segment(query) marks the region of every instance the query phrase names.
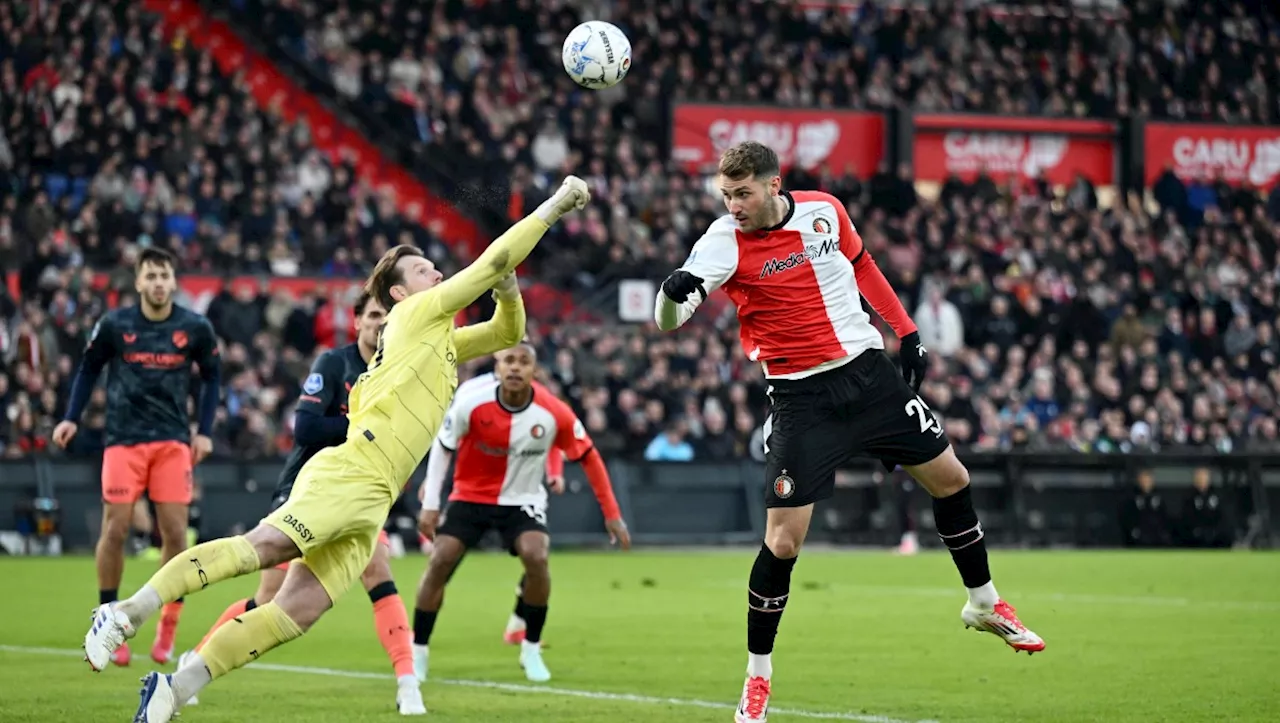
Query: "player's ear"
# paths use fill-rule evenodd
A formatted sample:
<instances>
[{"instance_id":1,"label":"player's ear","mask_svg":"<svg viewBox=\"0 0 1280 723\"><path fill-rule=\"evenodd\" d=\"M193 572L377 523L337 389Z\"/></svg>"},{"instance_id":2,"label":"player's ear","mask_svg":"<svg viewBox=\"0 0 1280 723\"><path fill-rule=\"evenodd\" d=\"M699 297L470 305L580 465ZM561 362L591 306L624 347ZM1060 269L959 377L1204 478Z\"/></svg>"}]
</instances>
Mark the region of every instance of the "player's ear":
<instances>
[{"instance_id":1,"label":"player's ear","mask_svg":"<svg viewBox=\"0 0 1280 723\"><path fill-rule=\"evenodd\" d=\"M781 191L782 179L780 175L775 175L770 178L767 185L769 189L770 195L775 196L779 195Z\"/></svg>"}]
</instances>

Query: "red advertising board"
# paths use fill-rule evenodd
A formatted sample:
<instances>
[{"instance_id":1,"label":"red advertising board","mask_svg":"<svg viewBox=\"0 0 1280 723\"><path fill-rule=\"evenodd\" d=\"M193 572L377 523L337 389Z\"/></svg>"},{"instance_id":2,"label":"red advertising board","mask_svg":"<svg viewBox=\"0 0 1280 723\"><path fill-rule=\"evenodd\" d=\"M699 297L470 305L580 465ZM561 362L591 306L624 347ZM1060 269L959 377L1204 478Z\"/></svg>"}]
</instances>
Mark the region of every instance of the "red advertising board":
<instances>
[{"instance_id":1,"label":"red advertising board","mask_svg":"<svg viewBox=\"0 0 1280 723\"><path fill-rule=\"evenodd\" d=\"M885 120L882 114L850 111L680 103L674 108L672 157L693 173L714 167L724 149L742 141L753 140L765 143L778 152L784 170L797 166L807 171L827 166L839 174L849 165L858 175L867 176L874 172L884 154L885 138Z\"/></svg>"},{"instance_id":2,"label":"red advertising board","mask_svg":"<svg viewBox=\"0 0 1280 723\"><path fill-rule=\"evenodd\" d=\"M1025 181L1043 175L1051 184L1059 185L1070 184L1079 173L1096 185L1105 186L1115 183L1116 152L1115 125L1108 122L953 115L916 115L913 145L913 164L916 180L941 182L953 174L968 182L984 170L997 182L1014 178Z\"/></svg>"},{"instance_id":3,"label":"red advertising board","mask_svg":"<svg viewBox=\"0 0 1280 723\"><path fill-rule=\"evenodd\" d=\"M1153 184L1168 166L1183 180L1213 180L1221 177L1231 185L1249 185L1267 189L1280 181L1280 128L1274 127L1155 123L1147 123L1144 132L1144 178L1147 185Z\"/></svg>"}]
</instances>

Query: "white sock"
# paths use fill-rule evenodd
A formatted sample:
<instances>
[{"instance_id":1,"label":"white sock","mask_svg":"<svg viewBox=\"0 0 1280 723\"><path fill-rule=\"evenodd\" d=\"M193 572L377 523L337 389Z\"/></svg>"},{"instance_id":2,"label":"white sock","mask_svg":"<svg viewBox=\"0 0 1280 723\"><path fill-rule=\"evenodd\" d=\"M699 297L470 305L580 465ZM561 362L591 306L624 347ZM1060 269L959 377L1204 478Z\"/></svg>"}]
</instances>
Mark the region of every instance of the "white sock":
<instances>
[{"instance_id":1,"label":"white sock","mask_svg":"<svg viewBox=\"0 0 1280 723\"><path fill-rule=\"evenodd\" d=\"M969 598L971 605L985 611L993 610L1000 597L992 581L976 588L967 588Z\"/></svg>"},{"instance_id":2,"label":"white sock","mask_svg":"<svg viewBox=\"0 0 1280 723\"><path fill-rule=\"evenodd\" d=\"M512 613L507 624L507 631L516 631L525 630L527 626L526 622L516 614Z\"/></svg>"},{"instance_id":3,"label":"white sock","mask_svg":"<svg viewBox=\"0 0 1280 723\"><path fill-rule=\"evenodd\" d=\"M421 651L424 655L429 653L429 645L421 645L414 643L412 643L414 653Z\"/></svg>"},{"instance_id":4,"label":"white sock","mask_svg":"<svg viewBox=\"0 0 1280 723\"><path fill-rule=\"evenodd\" d=\"M522 653L532 651L540 653L540 642L534 643L525 640L521 642Z\"/></svg>"},{"instance_id":5,"label":"white sock","mask_svg":"<svg viewBox=\"0 0 1280 723\"><path fill-rule=\"evenodd\" d=\"M419 687L419 682L415 675L410 674L397 677L397 685L402 688L408 687L415 688Z\"/></svg>"},{"instance_id":6,"label":"white sock","mask_svg":"<svg viewBox=\"0 0 1280 723\"><path fill-rule=\"evenodd\" d=\"M153 615L161 609L163 602L158 592L149 585L145 585L131 597L117 604L117 609L129 616L131 622L135 629L139 628Z\"/></svg>"},{"instance_id":7,"label":"white sock","mask_svg":"<svg viewBox=\"0 0 1280 723\"><path fill-rule=\"evenodd\" d=\"M749 658L747 672L749 677L761 677L766 679L770 679L772 673L771 654L749 654Z\"/></svg>"},{"instance_id":8,"label":"white sock","mask_svg":"<svg viewBox=\"0 0 1280 723\"><path fill-rule=\"evenodd\" d=\"M212 680L211 675L202 657L197 652L189 657L186 665L173 674L171 684L180 707L197 694Z\"/></svg>"}]
</instances>

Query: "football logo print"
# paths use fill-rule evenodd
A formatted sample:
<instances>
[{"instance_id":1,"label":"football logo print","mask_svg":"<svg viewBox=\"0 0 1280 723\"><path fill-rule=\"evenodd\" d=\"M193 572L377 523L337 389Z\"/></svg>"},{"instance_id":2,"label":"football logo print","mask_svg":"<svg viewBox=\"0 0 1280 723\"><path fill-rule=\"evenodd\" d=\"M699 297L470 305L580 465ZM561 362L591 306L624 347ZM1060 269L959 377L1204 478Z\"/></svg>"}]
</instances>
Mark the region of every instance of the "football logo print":
<instances>
[{"instance_id":1,"label":"football logo print","mask_svg":"<svg viewBox=\"0 0 1280 723\"><path fill-rule=\"evenodd\" d=\"M185 348L188 342L188 336L183 330L173 332L172 339L173 344L179 349Z\"/></svg>"},{"instance_id":2,"label":"football logo print","mask_svg":"<svg viewBox=\"0 0 1280 723\"><path fill-rule=\"evenodd\" d=\"M544 436L545 432L545 428L539 424L535 424L531 430L531 436L535 439L540 439Z\"/></svg>"},{"instance_id":3,"label":"football logo print","mask_svg":"<svg viewBox=\"0 0 1280 723\"><path fill-rule=\"evenodd\" d=\"M832 231L832 224L825 217L820 217L815 219L812 226L815 233L825 235L829 235Z\"/></svg>"},{"instance_id":4,"label":"football logo print","mask_svg":"<svg viewBox=\"0 0 1280 723\"><path fill-rule=\"evenodd\" d=\"M788 475L786 470L784 470L775 480L773 485L775 496L781 499L788 499L795 493L795 481Z\"/></svg>"},{"instance_id":5,"label":"football logo print","mask_svg":"<svg viewBox=\"0 0 1280 723\"><path fill-rule=\"evenodd\" d=\"M324 386L323 376L318 373L313 373L308 376L304 382L303 387L304 392L308 394L313 395L322 390Z\"/></svg>"}]
</instances>

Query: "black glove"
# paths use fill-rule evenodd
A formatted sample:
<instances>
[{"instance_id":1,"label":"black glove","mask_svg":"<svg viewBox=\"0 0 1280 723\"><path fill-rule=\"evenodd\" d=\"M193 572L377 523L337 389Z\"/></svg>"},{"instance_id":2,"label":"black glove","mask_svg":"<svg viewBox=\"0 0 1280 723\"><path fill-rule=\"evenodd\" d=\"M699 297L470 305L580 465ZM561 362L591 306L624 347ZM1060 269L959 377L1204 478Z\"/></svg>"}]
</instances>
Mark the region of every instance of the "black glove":
<instances>
[{"instance_id":1,"label":"black glove","mask_svg":"<svg viewBox=\"0 0 1280 723\"><path fill-rule=\"evenodd\" d=\"M662 292L675 303L684 303L692 292L696 290L702 295L704 301L707 295L703 284L705 280L682 269L678 269L669 276L662 284Z\"/></svg>"},{"instance_id":2,"label":"black glove","mask_svg":"<svg viewBox=\"0 0 1280 723\"><path fill-rule=\"evenodd\" d=\"M913 390L918 392L928 370L928 353L922 343L918 332L912 332L900 340L900 361L904 379Z\"/></svg>"}]
</instances>

